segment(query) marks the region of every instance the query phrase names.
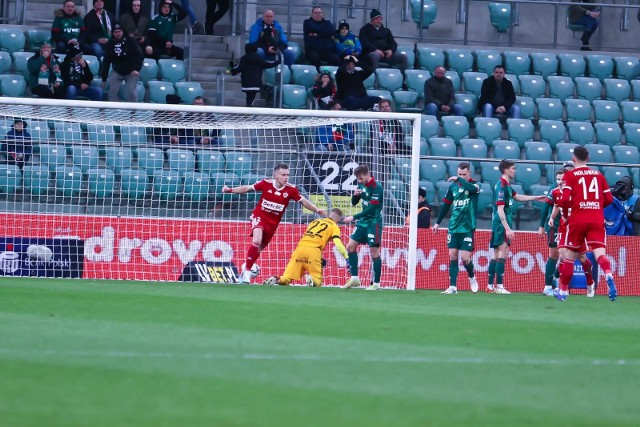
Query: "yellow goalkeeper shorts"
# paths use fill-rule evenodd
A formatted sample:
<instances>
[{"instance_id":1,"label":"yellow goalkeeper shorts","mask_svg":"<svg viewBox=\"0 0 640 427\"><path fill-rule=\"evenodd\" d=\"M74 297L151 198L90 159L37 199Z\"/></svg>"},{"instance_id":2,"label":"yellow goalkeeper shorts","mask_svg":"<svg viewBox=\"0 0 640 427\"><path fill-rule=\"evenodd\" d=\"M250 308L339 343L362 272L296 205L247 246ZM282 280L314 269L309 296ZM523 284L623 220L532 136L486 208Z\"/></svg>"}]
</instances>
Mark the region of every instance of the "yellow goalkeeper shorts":
<instances>
[{"instance_id":1,"label":"yellow goalkeeper shorts","mask_svg":"<svg viewBox=\"0 0 640 427\"><path fill-rule=\"evenodd\" d=\"M286 280L301 280L301 279L305 273L309 273L311 276L316 286L322 285L322 269L321 265L322 261L322 251L318 248L302 246L298 246L294 251L288 264L281 278L281 281Z\"/></svg>"}]
</instances>

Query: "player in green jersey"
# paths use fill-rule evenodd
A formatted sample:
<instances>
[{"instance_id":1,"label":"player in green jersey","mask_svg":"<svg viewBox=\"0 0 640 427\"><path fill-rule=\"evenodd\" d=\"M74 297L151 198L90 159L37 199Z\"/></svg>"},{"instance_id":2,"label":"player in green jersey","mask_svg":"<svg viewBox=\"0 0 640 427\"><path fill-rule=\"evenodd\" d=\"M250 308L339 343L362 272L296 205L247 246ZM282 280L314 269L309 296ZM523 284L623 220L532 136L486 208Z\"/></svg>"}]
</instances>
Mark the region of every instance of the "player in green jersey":
<instances>
[{"instance_id":1,"label":"player in green jersey","mask_svg":"<svg viewBox=\"0 0 640 427\"><path fill-rule=\"evenodd\" d=\"M462 259L462 263L469 276L471 292L476 293L478 289L478 284L474 271L474 266L470 256L474 248L473 238L476 225L476 211L480 188L478 184L471 176L469 163L463 161L458 165L457 176L453 176L448 179L451 183L446 194L443 199L439 215L436 223L432 228L436 234L440 224L448 212L452 208L448 229L447 240L449 251L449 287L441 294L457 294L457 278L459 271L459 254Z\"/></svg>"},{"instance_id":2,"label":"player in green jersey","mask_svg":"<svg viewBox=\"0 0 640 427\"><path fill-rule=\"evenodd\" d=\"M366 290L380 290L380 283L382 264L380 256L380 250L383 224L382 220L383 196L383 188L372 176L367 165L360 165L354 169L354 174L358 182L358 186L353 195L351 200L353 207L362 201L363 210L352 216L347 216L343 220L346 224L356 220L356 227L350 238L347 247L351 278L342 288L346 289L360 286L361 282L358 276L358 263L357 246L365 243L369 245L373 268L373 283Z\"/></svg>"},{"instance_id":3,"label":"player in green jersey","mask_svg":"<svg viewBox=\"0 0 640 427\"><path fill-rule=\"evenodd\" d=\"M508 160L502 160L499 165L499 170L502 175L500 179L496 184L494 190L494 203L492 217L492 231L490 245L494 250L494 258L489 262L488 281L488 286L485 292L494 292L498 294L511 294L508 290L504 288L503 279L505 267L505 263L511 242L516 238L512 228L513 201L525 202L537 200L544 201L547 195L531 196L517 194L510 185L510 181L515 178L516 172L515 162ZM494 288L494 282L497 275L497 283Z\"/></svg>"}]
</instances>

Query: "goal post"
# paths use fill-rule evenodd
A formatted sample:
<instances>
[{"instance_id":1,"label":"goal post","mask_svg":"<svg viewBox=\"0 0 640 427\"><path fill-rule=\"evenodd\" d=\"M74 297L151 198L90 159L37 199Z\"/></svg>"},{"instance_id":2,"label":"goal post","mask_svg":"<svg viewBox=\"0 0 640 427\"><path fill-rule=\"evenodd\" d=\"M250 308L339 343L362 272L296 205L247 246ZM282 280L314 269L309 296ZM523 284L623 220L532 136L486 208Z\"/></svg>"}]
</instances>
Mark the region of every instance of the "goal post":
<instances>
[{"instance_id":1,"label":"goal post","mask_svg":"<svg viewBox=\"0 0 640 427\"><path fill-rule=\"evenodd\" d=\"M234 282L250 241L249 218L260 194L232 195L220 192L223 185L252 184L271 175L275 164L286 163L290 168L290 181L298 187L304 196L322 208L339 207L348 215L358 212L363 206L352 207L349 198L356 186L353 170L358 164L367 164L385 189L383 243L383 287L416 289L417 193L420 185L420 114L251 108L58 100L2 97L0 101L0 135L6 156L0 168L0 218L5 224L4 238L0 243L0 269L4 275L46 276L146 280L196 280L210 282ZM275 236L256 263L262 268L258 282L271 275L281 274L307 223L318 217L295 202L290 204ZM324 271L326 285L341 285L348 277L344 261L330 242L324 253L329 263ZM367 245L359 246L362 282L370 281L370 263ZM25 142L16 131L16 122L23 122L31 137ZM388 120L396 120L397 141L389 140ZM341 224L342 240L346 243L354 226ZM22 145L31 147L17 159Z\"/></svg>"}]
</instances>

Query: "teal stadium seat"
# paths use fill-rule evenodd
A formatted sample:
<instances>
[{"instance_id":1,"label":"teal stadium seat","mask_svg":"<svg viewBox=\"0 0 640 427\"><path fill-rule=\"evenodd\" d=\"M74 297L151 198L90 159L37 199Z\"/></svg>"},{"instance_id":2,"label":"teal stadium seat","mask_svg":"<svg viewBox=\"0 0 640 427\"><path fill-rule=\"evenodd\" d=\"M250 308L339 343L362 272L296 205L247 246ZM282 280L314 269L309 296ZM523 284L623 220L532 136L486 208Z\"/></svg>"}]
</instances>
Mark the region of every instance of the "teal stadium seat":
<instances>
[{"instance_id":1,"label":"teal stadium seat","mask_svg":"<svg viewBox=\"0 0 640 427\"><path fill-rule=\"evenodd\" d=\"M501 138L502 128L499 119L495 118L475 117L474 120L476 131L477 137L483 140L487 146L492 146L494 141Z\"/></svg>"},{"instance_id":2,"label":"teal stadium seat","mask_svg":"<svg viewBox=\"0 0 640 427\"><path fill-rule=\"evenodd\" d=\"M239 196L235 194L226 194L222 193L222 189L225 185L229 187L233 187L239 185L241 182L240 178L234 173L227 173L221 172L219 173L215 173L210 175L210 180L211 186L210 193L215 195L216 200L221 201L227 202L235 200L240 200Z\"/></svg>"},{"instance_id":3,"label":"teal stadium seat","mask_svg":"<svg viewBox=\"0 0 640 427\"><path fill-rule=\"evenodd\" d=\"M477 114L477 97L473 94L459 93L454 94L455 99L455 103L461 106L463 111L463 115L469 118L474 118Z\"/></svg>"},{"instance_id":4,"label":"teal stadium seat","mask_svg":"<svg viewBox=\"0 0 640 427\"><path fill-rule=\"evenodd\" d=\"M405 156L396 156L394 159L395 170L397 171L398 175L394 175L402 178L406 182L410 182L411 172L411 157Z\"/></svg>"},{"instance_id":5,"label":"teal stadium seat","mask_svg":"<svg viewBox=\"0 0 640 427\"><path fill-rule=\"evenodd\" d=\"M416 58L414 48L414 43L398 43L397 52L407 57L407 63L409 68L413 68L415 64L415 60Z\"/></svg>"},{"instance_id":6,"label":"teal stadium seat","mask_svg":"<svg viewBox=\"0 0 640 427\"><path fill-rule=\"evenodd\" d=\"M533 74L541 76L546 80L550 76L557 75L559 64L558 59L555 54L551 53L541 52L532 52L530 55L532 62Z\"/></svg>"},{"instance_id":7,"label":"teal stadium seat","mask_svg":"<svg viewBox=\"0 0 640 427\"><path fill-rule=\"evenodd\" d=\"M511 26L511 4L507 3L501 3L491 2L488 4L490 16L490 21L491 25L495 28L498 33L506 33L507 29Z\"/></svg>"},{"instance_id":8,"label":"teal stadium seat","mask_svg":"<svg viewBox=\"0 0 640 427\"><path fill-rule=\"evenodd\" d=\"M27 88L27 83L22 76L16 76L9 78L5 78L0 81L0 92L3 96L12 97L21 97L25 96Z\"/></svg>"},{"instance_id":9,"label":"teal stadium seat","mask_svg":"<svg viewBox=\"0 0 640 427\"><path fill-rule=\"evenodd\" d=\"M417 92L409 91L398 90L393 92L393 97L395 105L395 110L398 112L406 112L419 113L423 110L417 106L418 98Z\"/></svg>"},{"instance_id":10,"label":"teal stadium seat","mask_svg":"<svg viewBox=\"0 0 640 427\"><path fill-rule=\"evenodd\" d=\"M100 124L88 123L87 126L87 132L88 140L91 144L102 145L110 145L115 144L115 130L113 125L107 124Z\"/></svg>"},{"instance_id":11,"label":"teal stadium seat","mask_svg":"<svg viewBox=\"0 0 640 427\"><path fill-rule=\"evenodd\" d=\"M632 145L640 148L640 124L632 123L627 123L623 124L625 136L625 141L627 145Z\"/></svg>"},{"instance_id":12,"label":"teal stadium seat","mask_svg":"<svg viewBox=\"0 0 640 427\"><path fill-rule=\"evenodd\" d=\"M445 162L447 169L447 174L450 176L457 176L457 171L460 163L467 160L456 159L451 160L446 160ZM473 163L469 163L471 176L473 176L475 172L475 168ZM448 187L451 183L445 180L444 184ZM440 185L439 183L436 185Z\"/></svg>"},{"instance_id":13,"label":"teal stadium seat","mask_svg":"<svg viewBox=\"0 0 640 427\"><path fill-rule=\"evenodd\" d=\"M9 53L4 51L0 51L0 73L5 74L3 73L7 73L11 70L12 64L12 59Z\"/></svg>"},{"instance_id":14,"label":"teal stadium seat","mask_svg":"<svg viewBox=\"0 0 640 427\"><path fill-rule=\"evenodd\" d=\"M282 100L283 104L283 108L288 109L308 109L308 94L304 86L290 84L286 84L282 86L283 99Z\"/></svg>"},{"instance_id":15,"label":"teal stadium seat","mask_svg":"<svg viewBox=\"0 0 640 427\"><path fill-rule=\"evenodd\" d=\"M601 144L586 144L585 147L589 152L589 160L590 164L597 163L611 163L612 159L612 154L611 149L609 146ZM597 166L599 170L603 170L603 165Z\"/></svg>"},{"instance_id":16,"label":"teal stadium seat","mask_svg":"<svg viewBox=\"0 0 640 427\"><path fill-rule=\"evenodd\" d=\"M403 83L404 78L402 72L396 69L386 68L377 68L375 71L378 89L385 90L391 92L402 89Z\"/></svg>"},{"instance_id":17,"label":"teal stadium seat","mask_svg":"<svg viewBox=\"0 0 640 427\"><path fill-rule=\"evenodd\" d=\"M302 49L299 43L292 41L289 40L287 44L287 50L293 51L294 55L294 62L298 61L302 55Z\"/></svg>"},{"instance_id":18,"label":"teal stadium seat","mask_svg":"<svg viewBox=\"0 0 640 427\"><path fill-rule=\"evenodd\" d=\"M411 14L413 22L418 26L418 28L428 29L431 24L435 23L437 15L437 7L434 1L430 0L426 0L422 3L421 0L411 0Z\"/></svg>"},{"instance_id":19,"label":"teal stadium seat","mask_svg":"<svg viewBox=\"0 0 640 427\"><path fill-rule=\"evenodd\" d=\"M610 78L613 76L614 64L612 60L609 56L603 55L592 54L587 56L587 61L589 76L597 78L602 82L605 78Z\"/></svg>"},{"instance_id":20,"label":"teal stadium seat","mask_svg":"<svg viewBox=\"0 0 640 427\"><path fill-rule=\"evenodd\" d=\"M57 167L65 164L66 160L66 150L64 145L54 144L39 144L39 150L40 162L43 164L48 165L50 171L55 171Z\"/></svg>"},{"instance_id":21,"label":"teal stadium seat","mask_svg":"<svg viewBox=\"0 0 640 427\"><path fill-rule=\"evenodd\" d=\"M148 82L151 80L158 80L159 70L158 65L155 59L151 58L144 58L143 64L140 73L140 81L142 81L145 86L148 86Z\"/></svg>"},{"instance_id":22,"label":"teal stadium seat","mask_svg":"<svg viewBox=\"0 0 640 427\"><path fill-rule=\"evenodd\" d=\"M448 137L444 138L436 137L431 137L429 141L431 156L446 157L455 157L457 149L456 145L453 139Z\"/></svg>"},{"instance_id":23,"label":"teal stadium seat","mask_svg":"<svg viewBox=\"0 0 640 427\"><path fill-rule=\"evenodd\" d=\"M50 138L49 134L50 130L48 125L46 121L36 120L29 120L28 123L27 129L31 135L32 141L48 141Z\"/></svg>"},{"instance_id":24,"label":"teal stadium seat","mask_svg":"<svg viewBox=\"0 0 640 427\"><path fill-rule=\"evenodd\" d=\"M485 182L486 183L480 183L480 191L477 204L476 209L478 215L483 215L487 209L487 208L491 209L493 205L493 189L491 185Z\"/></svg>"},{"instance_id":25,"label":"teal stadium seat","mask_svg":"<svg viewBox=\"0 0 640 427\"><path fill-rule=\"evenodd\" d=\"M592 109L591 105L588 100L580 99L566 99L565 102L567 119L569 122L574 121L590 121L592 114Z\"/></svg>"},{"instance_id":26,"label":"teal stadium seat","mask_svg":"<svg viewBox=\"0 0 640 427\"><path fill-rule=\"evenodd\" d=\"M578 77L574 79L576 87L576 93L578 98L585 99L591 102L596 99L601 99L602 93L602 83L597 78L585 77Z\"/></svg>"},{"instance_id":27,"label":"teal stadium seat","mask_svg":"<svg viewBox=\"0 0 640 427\"><path fill-rule=\"evenodd\" d=\"M152 187L154 196L163 201L167 201L176 200L181 181L178 171L157 169L153 171L153 183Z\"/></svg>"},{"instance_id":28,"label":"teal stadium seat","mask_svg":"<svg viewBox=\"0 0 640 427\"><path fill-rule=\"evenodd\" d=\"M203 89L200 84L201 83L190 81L186 82L175 82L174 86L176 93L182 100L186 104L191 105L196 97L205 95Z\"/></svg>"},{"instance_id":29,"label":"teal stadium seat","mask_svg":"<svg viewBox=\"0 0 640 427\"><path fill-rule=\"evenodd\" d=\"M214 173L223 172L226 167L226 160L224 155L222 152L214 150L198 150L196 153L197 166L199 171L210 175Z\"/></svg>"},{"instance_id":30,"label":"teal stadium seat","mask_svg":"<svg viewBox=\"0 0 640 427\"><path fill-rule=\"evenodd\" d=\"M640 124L640 102L624 101L620 103L622 111L622 115L624 123L633 123Z\"/></svg>"},{"instance_id":31,"label":"teal stadium seat","mask_svg":"<svg viewBox=\"0 0 640 427\"><path fill-rule=\"evenodd\" d=\"M14 29L3 29L0 32L0 47L2 51L6 51L11 54L18 52L24 51L26 43L26 39L24 34L22 30Z\"/></svg>"},{"instance_id":32,"label":"teal stadium seat","mask_svg":"<svg viewBox=\"0 0 640 427\"><path fill-rule=\"evenodd\" d=\"M520 148L524 148L525 142L533 140L534 132L534 126L530 119L515 119L509 118L507 120L507 124L509 139L516 142Z\"/></svg>"},{"instance_id":33,"label":"teal stadium seat","mask_svg":"<svg viewBox=\"0 0 640 427\"><path fill-rule=\"evenodd\" d=\"M56 167L55 172L56 190L65 197L76 197L80 194L82 187L82 172L79 167L62 165Z\"/></svg>"},{"instance_id":34,"label":"teal stadium seat","mask_svg":"<svg viewBox=\"0 0 640 427\"><path fill-rule=\"evenodd\" d=\"M460 140L461 152L461 157L468 158L483 159L488 157L488 148L485 144L483 140L474 138L466 138ZM474 160L474 165L479 165L480 160Z\"/></svg>"},{"instance_id":35,"label":"teal stadium seat","mask_svg":"<svg viewBox=\"0 0 640 427\"><path fill-rule=\"evenodd\" d=\"M431 159L420 159L420 180L422 181L426 180L431 182L435 184L435 183L446 180L446 175L447 171L446 166L443 160Z\"/></svg>"},{"instance_id":36,"label":"teal stadium seat","mask_svg":"<svg viewBox=\"0 0 640 427\"><path fill-rule=\"evenodd\" d=\"M133 200L141 200L145 198L150 191L150 180L145 170L141 169L123 169L120 174L120 187L123 195Z\"/></svg>"},{"instance_id":37,"label":"teal stadium seat","mask_svg":"<svg viewBox=\"0 0 640 427\"><path fill-rule=\"evenodd\" d=\"M363 81L363 85L364 85L366 89L375 89L376 83L376 76L375 72L371 74Z\"/></svg>"},{"instance_id":38,"label":"teal stadium seat","mask_svg":"<svg viewBox=\"0 0 640 427\"><path fill-rule=\"evenodd\" d=\"M520 184L523 188L526 193L530 193L532 185L539 184L541 179L541 171L540 167L536 164L521 163L516 165L517 174L516 175L516 182Z\"/></svg>"},{"instance_id":39,"label":"teal stadium seat","mask_svg":"<svg viewBox=\"0 0 640 427\"><path fill-rule=\"evenodd\" d=\"M316 79L318 75L318 71L315 66L311 65L297 64L292 64L290 69L292 76L292 82L295 84L301 85L308 89L309 88L313 87L316 82Z\"/></svg>"},{"instance_id":40,"label":"teal stadium seat","mask_svg":"<svg viewBox=\"0 0 640 427\"><path fill-rule=\"evenodd\" d=\"M208 174L192 171L188 171L183 175L184 183L184 192L186 197L193 202L200 202L205 200L209 197L210 185L210 178Z\"/></svg>"},{"instance_id":41,"label":"teal stadium seat","mask_svg":"<svg viewBox=\"0 0 640 427\"><path fill-rule=\"evenodd\" d=\"M543 195L547 195L550 189L550 186L546 185L538 184L535 184L531 185L530 190L531 195L536 196ZM533 207L536 209L540 209L542 207L545 202L541 202L535 200L531 202Z\"/></svg>"},{"instance_id":42,"label":"teal stadium seat","mask_svg":"<svg viewBox=\"0 0 640 427\"><path fill-rule=\"evenodd\" d=\"M422 114L421 117L421 137L427 140L433 136L437 136L439 131L439 122L435 116Z\"/></svg>"},{"instance_id":43,"label":"teal stadium seat","mask_svg":"<svg viewBox=\"0 0 640 427\"><path fill-rule=\"evenodd\" d=\"M23 184L25 191L34 196L46 195L49 190L50 171L47 165L26 165L23 169Z\"/></svg>"},{"instance_id":44,"label":"teal stadium seat","mask_svg":"<svg viewBox=\"0 0 640 427\"><path fill-rule=\"evenodd\" d=\"M27 62L29 58L30 58L35 54L32 52L15 52L12 54L13 60L13 66L15 73L22 74L25 79L28 79L29 73L27 66Z\"/></svg>"},{"instance_id":45,"label":"teal stadium seat","mask_svg":"<svg viewBox=\"0 0 640 427\"><path fill-rule=\"evenodd\" d=\"M456 72L452 71L446 71L445 76L447 78L451 81L454 89L457 93L460 89L460 85L461 81L460 77Z\"/></svg>"},{"instance_id":46,"label":"teal stadium seat","mask_svg":"<svg viewBox=\"0 0 640 427\"><path fill-rule=\"evenodd\" d=\"M245 174L240 177L240 185L252 185L261 180L264 179L264 176L259 174L249 173L250 174ZM243 195L243 199L250 203L255 201L259 198L260 194L256 192L250 192Z\"/></svg>"},{"instance_id":47,"label":"teal stadium seat","mask_svg":"<svg viewBox=\"0 0 640 427\"><path fill-rule=\"evenodd\" d=\"M380 90L370 89L368 90L367 91L367 95L370 96L375 96L392 101L393 100L393 96L390 92L385 90Z\"/></svg>"},{"instance_id":48,"label":"teal stadium seat","mask_svg":"<svg viewBox=\"0 0 640 427\"><path fill-rule=\"evenodd\" d=\"M99 159L99 155L98 150L95 146L79 145L75 145L71 147L71 154L73 165L79 168L81 172L86 174L89 169L98 167Z\"/></svg>"},{"instance_id":49,"label":"teal stadium seat","mask_svg":"<svg viewBox=\"0 0 640 427\"><path fill-rule=\"evenodd\" d=\"M622 131L620 127L617 122L613 123L607 123L602 122L594 124L595 128L596 142L599 144L604 144L610 147L621 143L622 137Z\"/></svg>"},{"instance_id":50,"label":"teal stadium seat","mask_svg":"<svg viewBox=\"0 0 640 427\"><path fill-rule=\"evenodd\" d=\"M121 136L121 141L123 145L128 146L142 146L147 144L147 139L146 128L142 126L123 126L120 128Z\"/></svg>"},{"instance_id":51,"label":"teal stadium seat","mask_svg":"<svg viewBox=\"0 0 640 427\"><path fill-rule=\"evenodd\" d=\"M636 146L628 145L617 145L612 147L614 159L614 163L635 164L640 164L640 152Z\"/></svg>"},{"instance_id":52,"label":"teal stadium seat","mask_svg":"<svg viewBox=\"0 0 640 427\"><path fill-rule=\"evenodd\" d=\"M534 119L535 109L535 103L532 98L525 96L516 96L516 105L518 105L520 109L520 114L522 119L527 119L531 120Z\"/></svg>"},{"instance_id":53,"label":"teal stadium seat","mask_svg":"<svg viewBox=\"0 0 640 427\"><path fill-rule=\"evenodd\" d=\"M100 199L111 197L114 193L115 181L115 177L114 173L111 169L103 168L92 168L87 171L87 186L89 193Z\"/></svg>"},{"instance_id":54,"label":"teal stadium seat","mask_svg":"<svg viewBox=\"0 0 640 427\"><path fill-rule=\"evenodd\" d=\"M593 105L594 115L596 122L618 122L620 118L620 109L618 103L614 101L608 100L594 100Z\"/></svg>"},{"instance_id":55,"label":"teal stadium seat","mask_svg":"<svg viewBox=\"0 0 640 427\"><path fill-rule=\"evenodd\" d=\"M402 209L407 205L408 201L408 186L403 181L399 180L392 179L387 181L387 185L385 186L388 190L390 194L395 200Z\"/></svg>"},{"instance_id":56,"label":"teal stadium seat","mask_svg":"<svg viewBox=\"0 0 640 427\"><path fill-rule=\"evenodd\" d=\"M466 49L447 49L445 53L447 65L447 68L451 71L455 71L460 77L465 72L472 71L474 63L474 58L470 50Z\"/></svg>"},{"instance_id":57,"label":"teal stadium seat","mask_svg":"<svg viewBox=\"0 0 640 427\"><path fill-rule=\"evenodd\" d=\"M416 49L418 62L419 67L424 70L428 70L432 75L434 70L438 66L445 66L445 56L443 50L439 48L433 47L427 44L420 44L420 43L416 45Z\"/></svg>"},{"instance_id":58,"label":"teal stadium seat","mask_svg":"<svg viewBox=\"0 0 640 427\"><path fill-rule=\"evenodd\" d=\"M137 152L138 154L138 167L145 170L148 175L150 175L156 170L162 169L164 165L164 155L162 150L155 148L138 148Z\"/></svg>"},{"instance_id":59,"label":"teal stadium seat","mask_svg":"<svg viewBox=\"0 0 640 427\"><path fill-rule=\"evenodd\" d=\"M481 93L481 89L483 81L487 78L487 74L482 72L465 72L461 75L463 76L463 81L464 91L475 95L479 99Z\"/></svg>"},{"instance_id":60,"label":"teal stadium seat","mask_svg":"<svg viewBox=\"0 0 640 427\"><path fill-rule=\"evenodd\" d=\"M548 143L539 141L530 141L525 143L525 157L527 160L544 161L551 161L553 153L551 146Z\"/></svg>"},{"instance_id":61,"label":"teal stadium seat","mask_svg":"<svg viewBox=\"0 0 640 427\"><path fill-rule=\"evenodd\" d=\"M175 94L175 88L171 82L163 81L159 81L149 80L147 84L149 89L149 102L154 103L162 104L166 103L166 96L170 94Z\"/></svg>"},{"instance_id":62,"label":"teal stadium seat","mask_svg":"<svg viewBox=\"0 0 640 427\"><path fill-rule=\"evenodd\" d=\"M531 60L529 56L526 52L512 51L504 51L504 57L505 71L509 74L513 74L517 76L522 75L530 74Z\"/></svg>"},{"instance_id":63,"label":"teal stadium seat","mask_svg":"<svg viewBox=\"0 0 640 427\"><path fill-rule=\"evenodd\" d=\"M584 56L576 54L567 54L565 53L557 55L559 59L560 73L562 76L566 76L572 78L581 77L585 77L586 67L586 62Z\"/></svg>"},{"instance_id":64,"label":"teal stadium seat","mask_svg":"<svg viewBox=\"0 0 640 427\"><path fill-rule=\"evenodd\" d=\"M184 61L175 59L160 59L157 61L159 72L159 76L161 80L168 81L172 83L175 83L179 81L184 81L186 78L186 67Z\"/></svg>"},{"instance_id":65,"label":"teal stadium seat","mask_svg":"<svg viewBox=\"0 0 640 427\"><path fill-rule=\"evenodd\" d=\"M78 144L82 142L82 131L80 123L74 122L54 122L54 136L57 142L67 144Z\"/></svg>"},{"instance_id":66,"label":"teal stadium seat","mask_svg":"<svg viewBox=\"0 0 640 427\"><path fill-rule=\"evenodd\" d=\"M640 79L636 79L631 81L632 92L633 98L636 101L640 101Z\"/></svg>"},{"instance_id":67,"label":"teal stadium seat","mask_svg":"<svg viewBox=\"0 0 640 427\"><path fill-rule=\"evenodd\" d=\"M253 159L251 153L242 152L238 152L228 151L225 153L226 165L226 170L234 173L240 176L253 172Z\"/></svg>"},{"instance_id":68,"label":"teal stadium seat","mask_svg":"<svg viewBox=\"0 0 640 427\"><path fill-rule=\"evenodd\" d=\"M626 167L616 166L607 166L603 171L604 176L606 180L610 187L614 186L616 182L626 176L631 177L631 175Z\"/></svg>"},{"instance_id":69,"label":"teal stadium seat","mask_svg":"<svg viewBox=\"0 0 640 427\"><path fill-rule=\"evenodd\" d=\"M615 64L616 74L617 78L621 79L625 79L629 81L633 80L640 76L640 63L637 57L622 56L618 56L613 58Z\"/></svg>"},{"instance_id":70,"label":"teal stadium seat","mask_svg":"<svg viewBox=\"0 0 640 427\"><path fill-rule=\"evenodd\" d=\"M405 72L405 84L408 90L416 92L419 100L424 100L424 83L432 76L429 72L425 70L415 69L417 70L407 69Z\"/></svg>"},{"instance_id":71,"label":"teal stadium seat","mask_svg":"<svg viewBox=\"0 0 640 427\"><path fill-rule=\"evenodd\" d=\"M82 58L84 59L93 75L96 77L100 76L100 65L101 65L99 60L96 56L92 55L85 55L83 54Z\"/></svg>"},{"instance_id":72,"label":"teal stadium seat","mask_svg":"<svg viewBox=\"0 0 640 427\"><path fill-rule=\"evenodd\" d=\"M582 145L588 144L593 142L594 138L594 129L591 122L567 122L567 132L570 143Z\"/></svg>"},{"instance_id":73,"label":"teal stadium seat","mask_svg":"<svg viewBox=\"0 0 640 427\"><path fill-rule=\"evenodd\" d=\"M520 90L522 95L527 96L533 99L545 96L546 88L546 82L542 77L534 75L520 75L518 78L520 82Z\"/></svg>"},{"instance_id":74,"label":"teal stadium seat","mask_svg":"<svg viewBox=\"0 0 640 427\"><path fill-rule=\"evenodd\" d=\"M18 166L9 164L0 164L0 192L4 193L8 195L14 195L16 191L22 184L22 173Z\"/></svg>"},{"instance_id":75,"label":"teal stadium seat","mask_svg":"<svg viewBox=\"0 0 640 427\"><path fill-rule=\"evenodd\" d=\"M31 52L39 52L42 45L46 42L50 41L51 35L50 30L35 29L27 30L28 45Z\"/></svg>"},{"instance_id":76,"label":"teal stadium seat","mask_svg":"<svg viewBox=\"0 0 640 427\"><path fill-rule=\"evenodd\" d=\"M145 89L144 85L142 81L138 81L136 84L137 102L144 102L145 94ZM126 87L124 83L122 83L118 92L118 96L120 101L127 102L128 100L128 94L126 90ZM169 82L164 82L167 83Z\"/></svg>"},{"instance_id":77,"label":"teal stadium seat","mask_svg":"<svg viewBox=\"0 0 640 427\"><path fill-rule=\"evenodd\" d=\"M282 74L282 84L289 84L291 80L291 72L288 66L281 64L275 67L266 69L263 72L263 83L268 86L274 86L277 72ZM327 68L326 66L322 68Z\"/></svg>"},{"instance_id":78,"label":"teal stadium seat","mask_svg":"<svg viewBox=\"0 0 640 427\"><path fill-rule=\"evenodd\" d=\"M0 118L0 139L4 139L7 133L8 132L12 129L13 125L13 121L9 118L7 117L3 117L5 118Z\"/></svg>"},{"instance_id":79,"label":"teal stadium seat","mask_svg":"<svg viewBox=\"0 0 640 427\"><path fill-rule=\"evenodd\" d=\"M496 183L498 182L502 175L499 170L499 162L481 162L481 181L488 184L492 189L494 188Z\"/></svg>"},{"instance_id":80,"label":"teal stadium seat","mask_svg":"<svg viewBox=\"0 0 640 427\"><path fill-rule=\"evenodd\" d=\"M494 67L498 65L502 65L503 59L499 51L493 50L480 49L475 51L477 72L488 74L493 74Z\"/></svg>"},{"instance_id":81,"label":"teal stadium seat","mask_svg":"<svg viewBox=\"0 0 640 427\"><path fill-rule=\"evenodd\" d=\"M436 188L432 182L428 181L419 181L419 187L425 190L426 194L425 198L431 207L439 203L437 196Z\"/></svg>"},{"instance_id":82,"label":"teal stadium seat","mask_svg":"<svg viewBox=\"0 0 640 427\"><path fill-rule=\"evenodd\" d=\"M620 103L623 101L628 101L631 96L631 87L629 81L622 79L613 79L608 78L604 80L605 96L607 100L611 100Z\"/></svg>"},{"instance_id":83,"label":"teal stadium seat","mask_svg":"<svg viewBox=\"0 0 640 427\"><path fill-rule=\"evenodd\" d=\"M183 176L185 172L190 171L195 171L195 156L193 152L189 150L183 149L172 149L167 149L168 165L170 170L173 170L178 172L180 176Z\"/></svg>"},{"instance_id":84,"label":"teal stadium seat","mask_svg":"<svg viewBox=\"0 0 640 427\"><path fill-rule=\"evenodd\" d=\"M518 95L520 94L520 84L517 76L513 74L505 74L505 78L511 82L513 86L515 94Z\"/></svg>"},{"instance_id":85,"label":"teal stadium seat","mask_svg":"<svg viewBox=\"0 0 640 427\"><path fill-rule=\"evenodd\" d=\"M538 118L544 120L562 120L563 116L563 108L562 104L560 100L555 98L538 98L536 99Z\"/></svg>"},{"instance_id":86,"label":"teal stadium seat","mask_svg":"<svg viewBox=\"0 0 640 427\"><path fill-rule=\"evenodd\" d=\"M128 147L105 147L105 166L112 170L117 174L120 174L121 171L125 169L131 169L133 161L133 155L131 149Z\"/></svg>"},{"instance_id":87,"label":"teal stadium seat","mask_svg":"<svg viewBox=\"0 0 640 427\"><path fill-rule=\"evenodd\" d=\"M573 150L579 145L572 143L558 143L556 147L556 154L558 162L564 162L572 160L573 154Z\"/></svg>"},{"instance_id":88,"label":"teal stadium seat","mask_svg":"<svg viewBox=\"0 0 640 427\"><path fill-rule=\"evenodd\" d=\"M465 116L445 116L440 120L442 120L443 128L445 136L451 137L458 146L460 139L469 137L469 124Z\"/></svg>"},{"instance_id":89,"label":"teal stadium seat","mask_svg":"<svg viewBox=\"0 0 640 427\"><path fill-rule=\"evenodd\" d=\"M520 148L517 143L513 141L503 140L496 140L493 144L493 157L497 159L518 159L520 156Z\"/></svg>"}]
</instances>

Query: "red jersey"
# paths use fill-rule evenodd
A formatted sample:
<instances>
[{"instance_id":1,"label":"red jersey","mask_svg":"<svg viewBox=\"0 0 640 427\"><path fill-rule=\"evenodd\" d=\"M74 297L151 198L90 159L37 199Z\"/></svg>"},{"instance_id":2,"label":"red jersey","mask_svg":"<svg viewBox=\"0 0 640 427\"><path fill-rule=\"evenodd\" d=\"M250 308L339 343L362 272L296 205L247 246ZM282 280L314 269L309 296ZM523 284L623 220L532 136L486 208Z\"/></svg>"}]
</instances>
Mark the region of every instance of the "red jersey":
<instances>
[{"instance_id":1,"label":"red jersey","mask_svg":"<svg viewBox=\"0 0 640 427\"><path fill-rule=\"evenodd\" d=\"M294 185L287 184L281 189L276 189L274 180L270 179L265 179L253 185L254 190L262 193L257 205L254 209L252 215L253 222L259 222L261 226L271 226L276 227L279 223L291 199L297 202L301 200L302 196L298 190Z\"/></svg>"},{"instance_id":2,"label":"red jersey","mask_svg":"<svg viewBox=\"0 0 640 427\"><path fill-rule=\"evenodd\" d=\"M562 206L562 189L557 187L552 190L551 197L554 204L560 208L559 217L560 215L560 225L562 226L566 223L568 216L569 218L570 209L566 208Z\"/></svg>"},{"instance_id":3,"label":"red jersey","mask_svg":"<svg viewBox=\"0 0 640 427\"><path fill-rule=\"evenodd\" d=\"M591 224L604 225L604 217L603 208L611 204L613 200L610 189L603 175L599 171L583 166L574 169L565 173L563 178L564 182L562 189L562 198L559 206L569 209L569 224Z\"/></svg>"}]
</instances>

